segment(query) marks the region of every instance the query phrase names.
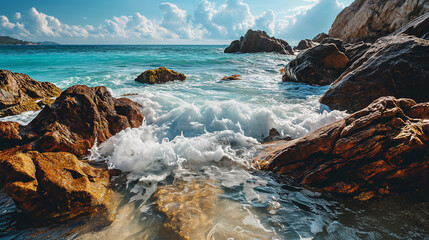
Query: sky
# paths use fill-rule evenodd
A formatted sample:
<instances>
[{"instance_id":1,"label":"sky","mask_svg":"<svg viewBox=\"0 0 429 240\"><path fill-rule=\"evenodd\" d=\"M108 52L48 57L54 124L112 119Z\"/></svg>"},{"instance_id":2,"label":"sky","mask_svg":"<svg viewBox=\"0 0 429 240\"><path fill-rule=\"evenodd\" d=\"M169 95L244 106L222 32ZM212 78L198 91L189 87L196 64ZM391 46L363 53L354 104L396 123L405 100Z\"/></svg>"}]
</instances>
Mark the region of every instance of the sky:
<instances>
[{"instance_id":1,"label":"sky","mask_svg":"<svg viewBox=\"0 0 429 240\"><path fill-rule=\"evenodd\" d=\"M28 41L53 41L63 44L228 44L231 40L236 39L245 34L248 29L265 30L268 34L296 44L300 39L312 38L319 33L328 31L337 14L345 7L351 4L352 0L120 0L18 0L14 1L6 0L0 0L0 36L9 36Z\"/></svg>"}]
</instances>

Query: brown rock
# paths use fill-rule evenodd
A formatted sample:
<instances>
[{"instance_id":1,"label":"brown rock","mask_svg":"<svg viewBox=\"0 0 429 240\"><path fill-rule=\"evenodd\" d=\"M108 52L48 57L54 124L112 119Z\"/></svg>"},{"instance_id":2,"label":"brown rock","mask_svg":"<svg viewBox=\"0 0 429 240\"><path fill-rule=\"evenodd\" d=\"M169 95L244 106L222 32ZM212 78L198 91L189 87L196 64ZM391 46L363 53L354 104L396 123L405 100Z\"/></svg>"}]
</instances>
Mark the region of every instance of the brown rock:
<instances>
[{"instance_id":1,"label":"brown rock","mask_svg":"<svg viewBox=\"0 0 429 240\"><path fill-rule=\"evenodd\" d=\"M304 39L306 40L301 40L298 44L298 45L293 48L294 51L298 51L303 50L310 48L311 48L317 45L318 44L308 39Z\"/></svg>"},{"instance_id":2,"label":"brown rock","mask_svg":"<svg viewBox=\"0 0 429 240\"><path fill-rule=\"evenodd\" d=\"M345 8L336 18L329 32L329 36L346 40L348 42L357 42L362 40L367 41L373 41L380 37L385 36L397 30L406 24L411 20L428 12L429 10L429 5L427 0L393 0L385 1L363 0L355 0L350 6Z\"/></svg>"},{"instance_id":3,"label":"brown rock","mask_svg":"<svg viewBox=\"0 0 429 240\"><path fill-rule=\"evenodd\" d=\"M429 179L429 144L427 123L421 119L412 119L406 115L416 104L412 99L396 99L392 97L383 97L378 99L366 108L330 125L319 129L307 136L268 149L256 158L256 165L261 169L269 170L289 176L309 187L316 190L351 196L361 200L365 200L390 193L403 193L417 191L429 193L427 183ZM429 111L429 105L425 105L427 109L422 112Z\"/></svg>"},{"instance_id":4,"label":"brown rock","mask_svg":"<svg viewBox=\"0 0 429 240\"><path fill-rule=\"evenodd\" d=\"M333 84L325 93L320 100L321 103L328 105L331 109L346 110L349 112L353 112L363 108L379 97L384 96L406 97L411 98L419 102L424 102L429 101L429 61L429 41L411 36L403 35L391 36L381 38L366 51L364 55L353 63Z\"/></svg>"},{"instance_id":5,"label":"brown rock","mask_svg":"<svg viewBox=\"0 0 429 240\"><path fill-rule=\"evenodd\" d=\"M39 82L32 79L27 74L14 73L10 71L0 69L0 117L19 114L26 111L41 109L35 100L41 100L59 96L61 94L61 90L53 84L48 82Z\"/></svg>"},{"instance_id":6,"label":"brown rock","mask_svg":"<svg viewBox=\"0 0 429 240\"><path fill-rule=\"evenodd\" d=\"M0 150L7 148L14 144L18 145L22 145L30 142L34 149L43 152L47 151L52 152L62 151L72 153L79 157L86 155L88 151L94 144L96 139L99 143L103 142L115 134L124 129L130 127L138 127L142 125L143 116L138 105L132 101L126 98L117 99L112 97L105 87L96 87L92 88L82 85L76 85L69 88L62 93L50 107L46 107L41 111L37 117L26 126L19 126L15 123L4 123L0 124L0 142L12 140L16 141L6 146L1 146Z\"/></svg>"},{"instance_id":7,"label":"brown rock","mask_svg":"<svg viewBox=\"0 0 429 240\"><path fill-rule=\"evenodd\" d=\"M222 80L229 80L227 81L234 80L241 80L241 75L235 74L236 75L226 76L221 79Z\"/></svg>"},{"instance_id":8,"label":"brown rock","mask_svg":"<svg viewBox=\"0 0 429 240\"><path fill-rule=\"evenodd\" d=\"M20 149L10 149L5 151L0 151L0 178L5 191L12 199L18 208L26 213L30 213L32 217L55 218L65 219L84 214L109 213L104 211L109 210L109 198L111 193L108 187L109 183L109 176L107 170L95 168L83 161L78 160L73 154L61 152L55 153L40 153L35 151L21 152ZM106 221L112 221L108 217Z\"/></svg>"},{"instance_id":9,"label":"brown rock","mask_svg":"<svg viewBox=\"0 0 429 240\"><path fill-rule=\"evenodd\" d=\"M331 43L336 45L339 51L345 53L345 49L343 45L344 41L338 38L334 38L329 37L325 38L319 43L322 44L329 44Z\"/></svg>"},{"instance_id":10,"label":"brown rock","mask_svg":"<svg viewBox=\"0 0 429 240\"><path fill-rule=\"evenodd\" d=\"M312 41L317 43L321 43L322 40L329 37L329 35L323 32L315 36L312 40Z\"/></svg>"},{"instance_id":11,"label":"brown rock","mask_svg":"<svg viewBox=\"0 0 429 240\"><path fill-rule=\"evenodd\" d=\"M429 12L427 12L427 13L415 19L399 29L392 34L392 35L396 35L403 34L413 35L417 37L422 38L429 33Z\"/></svg>"},{"instance_id":12,"label":"brown rock","mask_svg":"<svg viewBox=\"0 0 429 240\"><path fill-rule=\"evenodd\" d=\"M246 53L269 52L277 52L277 53L293 55L294 54L292 49L286 41L272 37L269 37L266 32L262 31L254 31L249 29L245 35L245 36L240 38L240 40L236 40L231 43L232 44L223 51L226 53L233 53L237 52Z\"/></svg>"},{"instance_id":13,"label":"brown rock","mask_svg":"<svg viewBox=\"0 0 429 240\"><path fill-rule=\"evenodd\" d=\"M164 83L170 81L174 81L176 80L183 81L187 78L186 77L183 73L179 73L175 71L171 70L168 69L164 67L160 67L160 68L152 70L148 70L139 75L135 80L136 81L142 83L151 84L155 84Z\"/></svg>"},{"instance_id":14,"label":"brown rock","mask_svg":"<svg viewBox=\"0 0 429 240\"><path fill-rule=\"evenodd\" d=\"M319 45L300 53L295 59L289 62L285 69L285 73L282 78L283 82L301 82L309 84L323 85L327 85L333 82L344 70L349 61L345 54L339 51L335 44L327 44L325 45Z\"/></svg>"},{"instance_id":15,"label":"brown rock","mask_svg":"<svg viewBox=\"0 0 429 240\"><path fill-rule=\"evenodd\" d=\"M348 58L349 60L347 67L349 67L356 61L363 56L366 52L372 45L372 44L361 42L357 42L359 43L351 44L344 44L345 52L344 52Z\"/></svg>"}]
</instances>

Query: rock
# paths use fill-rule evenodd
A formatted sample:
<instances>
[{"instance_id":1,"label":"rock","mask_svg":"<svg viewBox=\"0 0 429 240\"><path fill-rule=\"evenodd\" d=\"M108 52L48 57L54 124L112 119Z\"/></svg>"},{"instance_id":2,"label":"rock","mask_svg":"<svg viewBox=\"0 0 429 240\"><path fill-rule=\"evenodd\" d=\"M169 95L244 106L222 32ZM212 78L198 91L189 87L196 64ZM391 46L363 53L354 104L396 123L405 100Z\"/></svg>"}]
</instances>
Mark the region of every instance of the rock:
<instances>
[{"instance_id":1,"label":"rock","mask_svg":"<svg viewBox=\"0 0 429 240\"><path fill-rule=\"evenodd\" d=\"M411 20L428 12L429 8L428 0L392 0L386 1L364 0L356 0L348 7L347 7L340 12L333 23L329 32L329 36L346 40L347 42L370 41L374 41L380 37L382 37L394 32L406 24Z\"/></svg>"},{"instance_id":2,"label":"rock","mask_svg":"<svg viewBox=\"0 0 429 240\"><path fill-rule=\"evenodd\" d=\"M312 40L314 42L319 43L324 39L329 37L329 35L323 32L315 36Z\"/></svg>"},{"instance_id":3,"label":"rock","mask_svg":"<svg viewBox=\"0 0 429 240\"><path fill-rule=\"evenodd\" d=\"M17 126L13 123L8 123L2 128L7 129L2 132L0 124L0 142L10 139L15 139L13 144L19 145L23 145L31 142L33 149L43 152L57 152L62 151L72 153L79 157L86 155L88 151L94 144L96 140L100 143L106 140L123 129L130 127L137 127L141 126L143 120L143 116L138 105L129 99L125 98L116 99L109 93L105 87L95 87L91 88L83 85L75 85L65 90L56 100L51 107L46 107L41 111L37 117L26 126ZM11 146L1 146L0 149L4 149Z\"/></svg>"},{"instance_id":4,"label":"rock","mask_svg":"<svg viewBox=\"0 0 429 240\"><path fill-rule=\"evenodd\" d=\"M187 78L186 77L183 73L179 73L175 71L171 70L168 69L164 67L160 67L160 68L152 70L148 70L139 75L135 80L136 81L142 83L151 84L155 84L164 83L170 81L174 81L176 80L183 81Z\"/></svg>"},{"instance_id":5,"label":"rock","mask_svg":"<svg viewBox=\"0 0 429 240\"><path fill-rule=\"evenodd\" d=\"M19 209L33 217L40 217L48 219L54 218L63 220L84 214L88 214L92 215L101 213L105 214L107 223L111 223L109 200L112 191L108 189L109 179L108 171L96 168L83 161L78 160L73 154L61 152L54 153L50 152L45 153L41 153L34 151L23 152L17 149L10 149L0 152L0 178L4 191L11 197L18 209Z\"/></svg>"},{"instance_id":6,"label":"rock","mask_svg":"<svg viewBox=\"0 0 429 240\"><path fill-rule=\"evenodd\" d=\"M389 36L381 38L373 45L368 49L364 55L353 63L332 85L325 93L319 101L332 109L345 110L349 112L353 112L363 108L379 97L384 96L390 96L411 98L419 102L424 102L429 101L429 58L429 41L406 35L401 35L397 36Z\"/></svg>"},{"instance_id":7,"label":"rock","mask_svg":"<svg viewBox=\"0 0 429 240\"><path fill-rule=\"evenodd\" d=\"M429 12L421 16L408 23L393 33L392 35L396 35L403 34L413 35L420 38L425 38L425 37L429 32Z\"/></svg>"},{"instance_id":8,"label":"rock","mask_svg":"<svg viewBox=\"0 0 429 240\"><path fill-rule=\"evenodd\" d=\"M339 51L335 44L328 44L326 45L319 45L300 53L296 58L288 63L285 69L285 73L282 78L283 82L300 82L308 84L323 85L328 85L334 81L344 70L349 61L345 54Z\"/></svg>"},{"instance_id":9,"label":"rock","mask_svg":"<svg viewBox=\"0 0 429 240\"><path fill-rule=\"evenodd\" d=\"M299 44L292 49L295 51L300 50L304 50L310 48L311 48L317 45L316 43L308 39L304 39L306 40L302 40L298 43Z\"/></svg>"},{"instance_id":10,"label":"rock","mask_svg":"<svg viewBox=\"0 0 429 240\"><path fill-rule=\"evenodd\" d=\"M235 74L236 75L226 76L221 79L222 80L230 80L228 81L233 80L241 80L241 75Z\"/></svg>"},{"instance_id":11,"label":"rock","mask_svg":"<svg viewBox=\"0 0 429 240\"><path fill-rule=\"evenodd\" d=\"M31 111L40 110L39 105L35 102L38 100L45 100L50 98L59 96L62 91L52 83L46 82L39 82L32 79L27 74L16 73L6 70L0 70L0 117L19 114L26 111Z\"/></svg>"},{"instance_id":12,"label":"rock","mask_svg":"<svg viewBox=\"0 0 429 240\"><path fill-rule=\"evenodd\" d=\"M265 138L263 139L262 143L268 143L278 141L289 141L293 139L289 136L287 136L283 138L281 136L277 129L273 128L271 130L270 128L269 135Z\"/></svg>"},{"instance_id":13,"label":"rock","mask_svg":"<svg viewBox=\"0 0 429 240\"><path fill-rule=\"evenodd\" d=\"M429 123L422 118L429 110L429 104L418 106L412 99L396 99L392 97L383 97L378 99L366 108L330 125L321 128L305 137L290 141L276 147L271 147L257 157L255 165L261 169L277 172L292 178L306 186L312 189L356 198L362 200L367 200L373 197L378 197L390 193L415 193L419 191L423 193L429 193L429 187L427 183L429 179ZM415 115L412 119L408 114L416 108L426 108L418 112L425 114Z\"/></svg>"},{"instance_id":14,"label":"rock","mask_svg":"<svg viewBox=\"0 0 429 240\"><path fill-rule=\"evenodd\" d=\"M365 43L363 41L353 44L348 43L343 45L345 49L345 53L349 60L347 67L351 66L354 62L363 56L366 52L366 51L373 45L369 43Z\"/></svg>"},{"instance_id":15,"label":"rock","mask_svg":"<svg viewBox=\"0 0 429 240\"><path fill-rule=\"evenodd\" d=\"M344 54L345 50L345 47L344 49L343 43L344 41L338 38L333 38L327 37L329 38L325 38L319 43L322 44L328 44L332 43L336 45L339 51L343 52Z\"/></svg>"},{"instance_id":16,"label":"rock","mask_svg":"<svg viewBox=\"0 0 429 240\"><path fill-rule=\"evenodd\" d=\"M292 49L286 41L272 37L269 37L266 32L262 31L254 31L249 29L245 35L245 36L240 38L240 40L236 40L231 43L232 44L223 51L226 53L233 53L238 52L245 53L268 52L277 52L277 53L293 55L294 54Z\"/></svg>"},{"instance_id":17,"label":"rock","mask_svg":"<svg viewBox=\"0 0 429 240\"><path fill-rule=\"evenodd\" d=\"M23 143L23 136L21 136L20 129L20 124L15 122L1 122L0 120L0 150L1 150L14 147Z\"/></svg>"}]
</instances>

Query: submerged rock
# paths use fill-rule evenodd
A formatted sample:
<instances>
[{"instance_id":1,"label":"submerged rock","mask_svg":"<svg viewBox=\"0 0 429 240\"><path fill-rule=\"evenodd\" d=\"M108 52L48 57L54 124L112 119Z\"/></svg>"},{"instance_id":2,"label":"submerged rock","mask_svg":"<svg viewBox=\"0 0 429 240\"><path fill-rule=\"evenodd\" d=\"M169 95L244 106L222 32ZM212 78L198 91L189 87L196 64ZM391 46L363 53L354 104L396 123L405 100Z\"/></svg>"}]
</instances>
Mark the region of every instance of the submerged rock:
<instances>
[{"instance_id":1,"label":"submerged rock","mask_svg":"<svg viewBox=\"0 0 429 240\"><path fill-rule=\"evenodd\" d=\"M285 73L282 78L283 82L299 82L318 85L327 85L331 83L343 72L349 61L345 54L339 51L335 44L326 44L322 45L319 45L300 53L296 58L288 63L285 69Z\"/></svg>"},{"instance_id":2,"label":"submerged rock","mask_svg":"<svg viewBox=\"0 0 429 240\"><path fill-rule=\"evenodd\" d=\"M241 80L241 75L235 74L236 75L226 76L221 79L222 80L229 80L227 81L234 80Z\"/></svg>"},{"instance_id":3,"label":"submerged rock","mask_svg":"<svg viewBox=\"0 0 429 240\"><path fill-rule=\"evenodd\" d=\"M186 77L183 73L179 73L175 71L171 70L168 69L164 67L160 67L160 68L152 70L147 70L138 76L135 80L136 81L142 83L151 84L155 84L164 83L170 81L174 81L176 80L183 81L187 78Z\"/></svg>"},{"instance_id":4,"label":"submerged rock","mask_svg":"<svg viewBox=\"0 0 429 240\"><path fill-rule=\"evenodd\" d=\"M397 30L406 24L411 20L428 12L429 10L429 5L427 0L397 0L381 1L355 0L352 4L341 11L336 18L329 32L329 36L346 40L348 42L357 42L362 40L367 41L373 41L380 37L385 36Z\"/></svg>"},{"instance_id":5,"label":"submerged rock","mask_svg":"<svg viewBox=\"0 0 429 240\"><path fill-rule=\"evenodd\" d=\"M232 44L223 51L226 53L233 53L237 52L246 53L269 52L277 52L277 53L293 55L294 54L292 49L286 41L272 37L269 37L266 32L262 31L254 31L249 29L245 35L245 36L240 38L240 40L236 40L231 43Z\"/></svg>"},{"instance_id":6,"label":"submerged rock","mask_svg":"<svg viewBox=\"0 0 429 240\"><path fill-rule=\"evenodd\" d=\"M324 39L329 37L329 35L323 32L321 33L320 33L313 38L312 41L318 43L319 43Z\"/></svg>"},{"instance_id":7,"label":"submerged rock","mask_svg":"<svg viewBox=\"0 0 429 240\"><path fill-rule=\"evenodd\" d=\"M317 43L314 42L308 39L304 39L306 40L302 40L298 43L299 44L292 49L295 51L304 50L310 48L315 47L313 46L317 46Z\"/></svg>"},{"instance_id":8,"label":"submerged rock","mask_svg":"<svg viewBox=\"0 0 429 240\"><path fill-rule=\"evenodd\" d=\"M23 212L31 214L31 217L41 217L45 219L59 219L63 220L84 214L88 214L92 215L102 213L106 217L102 219L109 223L112 221L109 210L111 210L109 206L111 194L112 194L108 187L109 183L109 175L106 170L95 168L83 161L78 160L73 154L62 152L53 153L51 152L41 153L34 151L22 152L21 149L8 149L0 152L0 181L6 193L11 197L18 209L22 210Z\"/></svg>"},{"instance_id":9,"label":"submerged rock","mask_svg":"<svg viewBox=\"0 0 429 240\"><path fill-rule=\"evenodd\" d=\"M79 157L86 155L89 149L94 145L95 141L103 142L115 134L124 129L130 127L137 127L141 126L143 120L143 116L138 105L132 101L126 98L117 99L111 96L105 87L95 87L91 88L83 85L75 85L65 90L56 100L51 107L45 107L37 116L37 117L26 126L17 126L16 123L4 123L0 124L0 142L5 142L12 138L14 142L7 145L1 145L0 150L16 145L23 145L31 142L34 149L43 152L55 152L62 151L72 153Z\"/></svg>"},{"instance_id":10,"label":"submerged rock","mask_svg":"<svg viewBox=\"0 0 429 240\"><path fill-rule=\"evenodd\" d=\"M40 106L35 102L38 100L47 100L52 97L58 97L62 91L52 83L46 82L39 82L32 79L27 74L18 73L14 73L10 71L0 69L0 117L19 114L26 111L31 111L40 110ZM49 101L44 104L49 105Z\"/></svg>"},{"instance_id":11,"label":"submerged rock","mask_svg":"<svg viewBox=\"0 0 429 240\"><path fill-rule=\"evenodd\" d=\"M427 120L429 108L429 104L417 105L412 99L396 99L392 97L383 97L378 99L366 108L330 125L321 128L305 137L290 141L278 146L269 148L257 157L255 165L261 169L277 172L293 178L312 189L350 196L361 200L365 200L390 193L424 192L429 194L429 188L427 184L429 180L429 124Z\"/></svg>"},{"instance_id":12,"label":"submerged rock","mask_svg":"<svg viewBox=\"0 0 429 240\"><path fill-rule=\"evenodd\" d=\"M419 102L424 102L429 101L429 41L412 36L402 35L397 36L389 36L381 38L374 44L340 76L326 92L320 100L321 103L328 105L331 109L346 110L349 112L353 112L363 108L379 97L384 96L406 97L411 98Z\"/></svg>"}]
</instances>

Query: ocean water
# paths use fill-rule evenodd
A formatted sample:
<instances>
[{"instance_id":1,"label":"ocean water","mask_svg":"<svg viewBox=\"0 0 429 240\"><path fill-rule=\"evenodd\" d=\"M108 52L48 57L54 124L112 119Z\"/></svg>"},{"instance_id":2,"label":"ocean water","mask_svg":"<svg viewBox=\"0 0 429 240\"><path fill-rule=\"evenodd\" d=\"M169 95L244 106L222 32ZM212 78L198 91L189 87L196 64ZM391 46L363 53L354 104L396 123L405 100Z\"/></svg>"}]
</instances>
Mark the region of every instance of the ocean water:
<instances>
[{"instance_id":1,"label":"ocean water","mask_svg":"<svg viewBox=\"0 0 429 240\"><path fill-rule=\"evenodd\" d=\"M27 74L35 80L52 82L63 89L76 84L107 87L116 98L125 94L141 106L145 121L141 127L122 131L104 143L94 145L87 159L107 162L110 166L126 172L124 178L114 180L123 198L117 212L116 221L108 227L100 228L82 219L59 224L36 224L25 221L5 194L0 194L0 239L34 239L57 238L80 239L175 239L164 232L165 214L155 210L158 205L169 206L170 211L191 216L182 222L182 228L194 239L406 239L429 238L427 211L415 211L428 206L397 199L378 200L367 204L339 201L327 196L307 190L291 181L270 173L261 172L251 167L253 156L264 147L259 143L267 136L271 128L275 128L284 136L298 138L346 116L345 112L331 111L317 101L327 88L295 83L282 83L279 70L294 57L269 53L251 54L224 54L222 46L0 46L0 68ZM188 80L157 85L147 85L133 81L141 72L162 66L184 73ZM2 121L17 121L25 125L39 113L27 112L20 115L0 119ZM241 81L220 81L222 77L234 74L242 75ZM208 206L203 204L207 197L213 199ZM164 200L158 195L165 189ZM198 189L204 189L206 195L202 196ZM205 219L204 224L195 220Z\"/></svg>"}]
</instances>

